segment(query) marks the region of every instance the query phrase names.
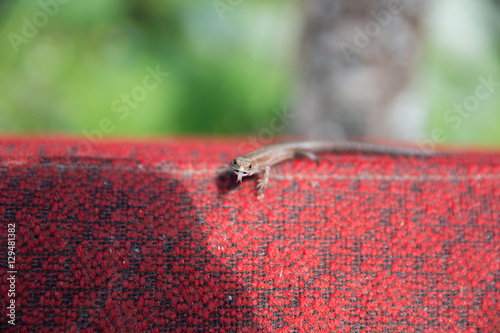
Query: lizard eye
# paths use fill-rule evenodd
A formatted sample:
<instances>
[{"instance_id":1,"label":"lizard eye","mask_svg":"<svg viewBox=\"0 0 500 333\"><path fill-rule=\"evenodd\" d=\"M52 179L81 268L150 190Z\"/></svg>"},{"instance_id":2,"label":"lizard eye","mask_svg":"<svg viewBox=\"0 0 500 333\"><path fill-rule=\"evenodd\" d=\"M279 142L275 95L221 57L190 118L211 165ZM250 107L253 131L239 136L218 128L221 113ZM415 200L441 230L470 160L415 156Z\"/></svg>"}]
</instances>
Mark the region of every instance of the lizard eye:
<instances>
[{"instance_id":1,"label":"lizard eye","mask_svg":"<svg viewBox=\"0 0 500 333\"><path fill-rule=\"evenodd\" d=\"M233 159L231 163L232 165L236 165L237 164L235 159Z\"/></svg>"},{"instance_id":2,"label":"lizard eye","mask_svg":"<svg viewBox=\"0 0 500 333\"><path fill-rule=\"evenodd\" d=\"M252 169L252 165L250 163L249 168L250 169Z\"/></svg>"}]
</instances>

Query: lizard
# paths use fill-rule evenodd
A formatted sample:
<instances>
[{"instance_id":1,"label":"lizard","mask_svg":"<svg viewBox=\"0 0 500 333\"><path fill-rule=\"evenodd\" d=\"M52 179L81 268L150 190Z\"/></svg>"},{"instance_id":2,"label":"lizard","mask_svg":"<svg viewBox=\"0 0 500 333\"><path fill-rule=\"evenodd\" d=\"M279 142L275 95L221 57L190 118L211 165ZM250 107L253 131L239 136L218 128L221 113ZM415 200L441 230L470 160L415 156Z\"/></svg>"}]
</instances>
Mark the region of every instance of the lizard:
<instances>
[{"instance_id":1,"label":"lizard","mask_svg":"<svg viewBox=\"0 0 500 333\"><path fill-rule=\"evenodd\" d=\"M264 146L244 155L234 158L231 163L231 169L237 176L237 182L242 182L243 177L250 176L262 173L262 177L258 181L258 187L259 197L263 197L265 189L268 187L271 167L286 160L298 157L306 157L314 161L319 161L315 153L326 153L330 152L341 153L353 153L384 154L396 156L429 156L434 154L433 151L415 148L400 147L359 141L337 140L318 140L314 141L291 141L272 143Z\"/></svg>"}]
</instances>

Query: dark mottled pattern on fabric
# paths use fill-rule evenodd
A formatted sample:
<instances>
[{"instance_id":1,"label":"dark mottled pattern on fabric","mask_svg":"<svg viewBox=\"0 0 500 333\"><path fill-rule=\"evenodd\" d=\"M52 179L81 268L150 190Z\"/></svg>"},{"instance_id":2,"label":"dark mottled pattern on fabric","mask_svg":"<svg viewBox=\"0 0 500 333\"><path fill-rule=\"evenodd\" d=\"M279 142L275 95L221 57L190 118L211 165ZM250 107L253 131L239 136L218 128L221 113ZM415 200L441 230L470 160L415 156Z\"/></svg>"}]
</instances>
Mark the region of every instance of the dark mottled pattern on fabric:
<instances>
[{"instance_id":1,"label":"dark mottled pattern on fabric","mask_svg":"<svg viewBox=\"0 0 500 333\"><path fill-rule=\"evenodd\" d=\"M94 145L70 139L0 139L0 198L1 242L3 249L1 301L7 305L6 259L7 223L16 224L16 326L9 328L22 331L96 331L251 332L264 331L291 332L500 332L500 155L467 154L425 158L410 158L353 154L323 154L318 164L308 160L288 161L274 168L264 201L256 199L256 179L247 179L236 187L230 176L218 178L223 167L237 152L238 142L192 139L137 142L116 141ZM1 328L7 328L6 309L3 305Z\"/></svg>"}]
</instances>

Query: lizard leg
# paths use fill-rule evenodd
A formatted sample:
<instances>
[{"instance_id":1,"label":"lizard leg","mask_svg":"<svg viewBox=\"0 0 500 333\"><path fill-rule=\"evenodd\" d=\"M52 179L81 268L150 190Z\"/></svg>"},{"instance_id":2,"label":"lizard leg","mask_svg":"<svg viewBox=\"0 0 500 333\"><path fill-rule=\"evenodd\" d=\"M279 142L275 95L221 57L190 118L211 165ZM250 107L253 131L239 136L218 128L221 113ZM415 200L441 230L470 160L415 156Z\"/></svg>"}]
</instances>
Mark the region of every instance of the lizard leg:
<instances>
[{"instance_id":1,"label":"lizard leg","mask_svg":"<svg viewBox=\"0 0 500 333\"><path fill-rule=\"evenodd\" d=\"M269 183L270 166L265 166L263 172L262 177L258 180L258 184L257 186L259 194L259 197L263 197L265 189L266 189Z\"/></svg>"},{"instance_id":2,"label":"lizard leg","mask_svg":"<svg viewBox=\"0 0 500 333\"><path fill-rule=\"evenodd\" d=\"M317 156L313 153L308 151L296 151L295 153L296 157L305 157L315 162L318 162L319 160Z\"/></svg>"}]
</instances>

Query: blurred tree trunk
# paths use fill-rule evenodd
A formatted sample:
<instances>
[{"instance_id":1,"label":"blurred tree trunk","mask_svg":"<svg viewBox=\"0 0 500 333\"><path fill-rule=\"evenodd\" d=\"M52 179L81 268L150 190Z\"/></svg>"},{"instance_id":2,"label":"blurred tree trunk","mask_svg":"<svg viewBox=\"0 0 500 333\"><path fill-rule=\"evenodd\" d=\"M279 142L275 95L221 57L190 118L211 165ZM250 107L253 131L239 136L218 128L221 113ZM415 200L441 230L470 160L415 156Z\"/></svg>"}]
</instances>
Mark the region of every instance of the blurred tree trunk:
<instances>
[{"instance_id":1,"label":"blurred tree trunk","mask_svg":"<svg viewBox=\"0 0 500 333\"><path fill-rule=\"evenodd\" d=\"M421 34L420 23L426 1L399 0L355 0L351 1L319 0L304 1L305 22L300 63L301 76L293 108L296 115L295 134L306 136L333 136L370 137L415 140L421 133L425 116L422 104L411 85L418 63Z\"/></svg>"}]
</instances>

